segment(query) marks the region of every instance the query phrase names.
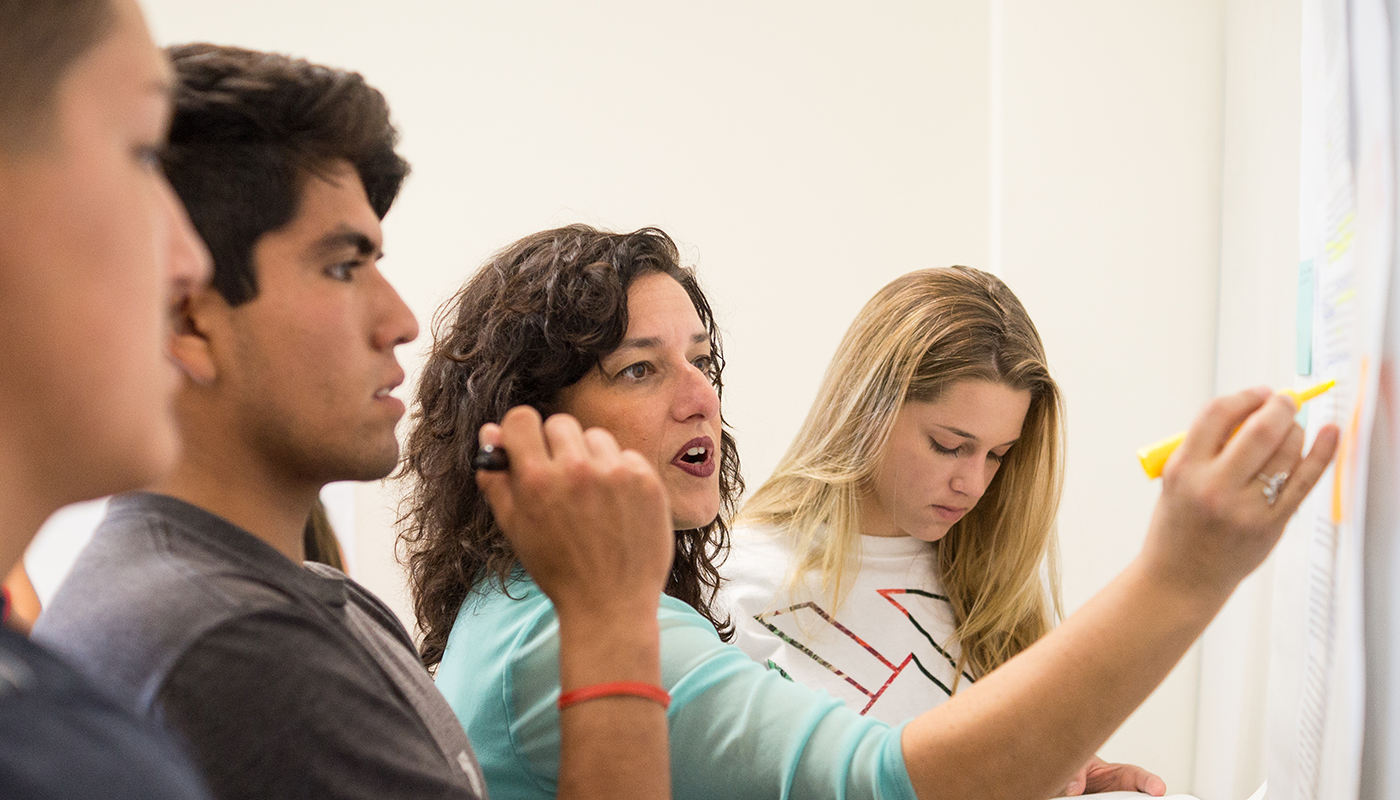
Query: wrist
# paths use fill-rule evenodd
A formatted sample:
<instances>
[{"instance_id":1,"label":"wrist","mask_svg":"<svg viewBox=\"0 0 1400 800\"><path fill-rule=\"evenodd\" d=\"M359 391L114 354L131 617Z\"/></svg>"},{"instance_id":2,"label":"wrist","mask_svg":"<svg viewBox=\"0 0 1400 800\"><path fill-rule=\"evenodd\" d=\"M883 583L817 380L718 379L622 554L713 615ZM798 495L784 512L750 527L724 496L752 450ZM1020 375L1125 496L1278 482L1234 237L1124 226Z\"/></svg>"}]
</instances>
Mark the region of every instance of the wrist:
<instances>
[{"instance_id":1,"label":"wrist","mask_svg":"<svg viewBox=\"0 0 1400 800\"><path fill-rule=\"evenodd\" d=\"M655 627L659 604L660 592L648 592L644 595L635 593L630 596L589 596L551 598L555 614L558 619L562 634L576 632L580 635L595 636L622 636L639 628Z\"/></svg>"},{"instance_id":2,"label":"wrist","mask_svg":"<svg viewBox=\"0 0 1400 800\"><path fill-rule=\"evenodd\" d=\"M619 609L614 613L578 613L560 616L560 669L561 685L565 690L593 684L620 681L637 681L654 684L660 683L660 637L654 601L649 610Z\"/></svg>"},{"instance_id":3,"label":"wrist","mask_svg":"<svg viewBox=\"0 0 1400 800\"><path fill-rule=\"evenodd\" d=\"M1191 571L1164 565L1147 552L1143 552L1129 564L1127 571L1150 597L1164 608L1176 609L1190 617L1202 617L1207 621L1213 617L1229 598L1235 587L1233 583L1192 578Z\"/></svg>"}]
</instances>

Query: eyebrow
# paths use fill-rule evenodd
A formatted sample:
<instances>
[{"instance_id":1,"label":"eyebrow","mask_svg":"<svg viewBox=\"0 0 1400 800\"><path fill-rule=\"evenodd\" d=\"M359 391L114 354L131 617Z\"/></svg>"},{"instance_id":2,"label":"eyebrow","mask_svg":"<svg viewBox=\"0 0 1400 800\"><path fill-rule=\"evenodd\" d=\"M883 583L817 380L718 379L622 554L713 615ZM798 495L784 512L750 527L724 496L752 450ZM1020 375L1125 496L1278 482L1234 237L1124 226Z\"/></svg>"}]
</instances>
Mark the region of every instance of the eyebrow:
<instances>
[{"instance_id":1,"label":"eyebrow","mask_svg":"<svg viewBox=\"0 0 1400 800\"><path fill-rule=\"evenodd\" d=\"M313 242L307 249L309 253L320 255L329 254L347 248L354 248L359 255L382 258L384 253L368 236L361 232L348 229L341 229L325 235Z\"/></svg>"},{"instance_id":2,"label":"eyebrow","mask_svg":"<svg viewBox=\"0 0 1400 800\"><path fill-rule=\"evenodd\" d=\"M639 338L626 339L616 348L614 352L626 349L641 349L658 347L663 344L661 337L641 337ZM709 339L708 332L692 334L691 344L707 343Z\"/></svg>"},{"instance_id":3,"label":"eyebrow","mask_svg":"<svg viewBox=\"0 0 1400 800\"><path fill-rule=\"evenodd\" d=\"M974 442L980 443L981 439L977 436L966 431L950 426L934 423L934 426L956 435L970 440ZM1014 444L1019 440L1019 436L1014 439L996 446L996 447L1007 446Z\"/></svg>"}]
</instances>

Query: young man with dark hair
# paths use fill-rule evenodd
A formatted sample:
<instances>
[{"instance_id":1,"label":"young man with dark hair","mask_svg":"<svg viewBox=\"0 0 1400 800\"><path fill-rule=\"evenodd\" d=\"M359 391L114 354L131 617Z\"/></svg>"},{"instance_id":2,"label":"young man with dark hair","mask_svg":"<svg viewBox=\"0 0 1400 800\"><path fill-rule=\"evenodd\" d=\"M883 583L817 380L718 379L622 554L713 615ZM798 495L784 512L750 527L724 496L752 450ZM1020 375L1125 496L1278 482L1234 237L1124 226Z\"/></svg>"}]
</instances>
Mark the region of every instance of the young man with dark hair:
<instances>
[{"instance_id":1,"label":"young man with dark hair","mask_svg":"<svg viewBox=\"0 0 1400 800\"><path fill-rule=\"evenodd\" d=\"M304 525L321 487L329 481L380 479L397 463L395 425L405 407L389 394L405 377L393 351L419 333L413 315L379 272L382 218L406 173L383 97L357 75L252 51L192 44L169 51L179 84L165 170L214 256L214 284L188 301L170 349L189 377L176 397L176 418L186 447L172 472L148 492L114 497L106 518L35 628L34 636L65 654L139 714L162 719L185 741L217 797L480 797L483 785L466 736L415 657L410 638L387 607L344 575L330 568L302 567Z\"/></svg>"},{"instance_id":2,"label":"young man with dark hair","mask_svg":"<svg viewBox=\"0 0 1400 800\"><path fill-rule=\"evenodd\" d=\"M134 0L0 0L0 340L0 530L0 574L11 572L45 518L65 504L139 486L167 470L175 458L176 434L170 403L178 379L164 352L171 306L207 278L208 258L160 172L155 156L162 144L170 112L171 77ZM66 662L7 627L0 625L0 797L147 800L206 797L199 777L166 735L109 699Z\"/></svg>"},{"instance_id":3,"label":"young man with dark hair","mask_svg":"<svg viewBox=\"0 0 1400 800\"><path fill-rule=\"evenodd\" d=\"M186 446L172 473L144 493L116 496L102 525L36 626L35 635L65 653L140 714L162 719L185 740L218 798L481 798L486 791L466 736L424 669L405 630L377 598L330 566L302 564L307 516L325 482L381 479L393 470L399 453L394 427L406 409L390 392L405 378L393 350L418 336L416 319L376 267L383 250L380 223L407 172L383 96L353 74L281 56L210 45L190 45L170 50L179 85L165 168L215 258L214 283L185 304L170 350L189 376L177 397L176 416ZM569 642L560 651L583 684L660 672L655 607L673 551L664 494L654 473L600 431L585 433L564 419L512 421L513 442L536 437L537 451L518 447L511 473L570 474L569 498L523 490L520 501L555 513L510 526L546 591L555 591ZM663 797L667 770L665 717L657 704L615 697L582 704L574 713L560 797ZM639 766L647 781L618 768L624 761ZM616 516L619 504L630 508L631 525ZM551 544L567 534L575 539L569 548Z\"/></svg>"}]
</instances>

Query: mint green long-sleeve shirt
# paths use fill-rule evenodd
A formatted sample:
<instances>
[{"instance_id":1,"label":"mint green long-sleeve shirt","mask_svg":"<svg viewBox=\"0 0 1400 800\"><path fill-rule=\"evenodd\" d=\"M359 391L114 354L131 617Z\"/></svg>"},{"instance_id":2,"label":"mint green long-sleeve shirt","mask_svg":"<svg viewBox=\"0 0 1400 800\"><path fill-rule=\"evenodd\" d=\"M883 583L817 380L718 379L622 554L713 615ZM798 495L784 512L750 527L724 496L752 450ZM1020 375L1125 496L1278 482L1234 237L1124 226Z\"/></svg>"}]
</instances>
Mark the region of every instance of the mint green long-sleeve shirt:
<instances>
[{"instance_id":1,"label":"mint green long-sleeve shirt","mask_svg":"<svg viewBox=\"0 0 1400 800\"><path fill-rule=\"evenodd\" d=\"M668 713L673 795L678 800L721 797L736 800L917 800L902 757L899 728L861 716L827 694L798 685L752 661L740 650L722 642L708 621L682 602L665 595L659 606L663 684L673 697ZM513 582L509 597L498 590L473 593L460 611L437 674L437 684L469 734L493 800L548 800L556 794L560 743L559 723L558 626L552 603L531 581Z\"/></svg>"}]
</instances>

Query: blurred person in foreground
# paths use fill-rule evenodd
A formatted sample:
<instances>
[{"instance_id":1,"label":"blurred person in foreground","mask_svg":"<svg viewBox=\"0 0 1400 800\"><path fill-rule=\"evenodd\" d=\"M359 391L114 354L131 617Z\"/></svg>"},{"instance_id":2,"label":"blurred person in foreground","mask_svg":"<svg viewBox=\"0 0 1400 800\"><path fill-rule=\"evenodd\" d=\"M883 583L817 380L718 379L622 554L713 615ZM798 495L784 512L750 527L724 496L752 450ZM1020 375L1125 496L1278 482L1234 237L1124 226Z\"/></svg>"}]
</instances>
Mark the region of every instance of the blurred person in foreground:
<instances>
[{"instance_id":1,"label":"blurred person in foreground","mask_svg":"<svg viewBox=\"0 0 1400 800\"><path fill-rule=\"evenodd\" d=\"M141 486L161 475L175 460L178 439L170 404L178 377L165 352L172 310L208 278L208 256L161 172L159 161L171 113L172 76L134 0L0 0L0 338L0 542L0 574L11 573L44 520L63 505ZM54 655L9 628L0 628L0 796L8 798L205 798L198 775L161 730L132 716Z\"/></svg>"}]
</instances>

